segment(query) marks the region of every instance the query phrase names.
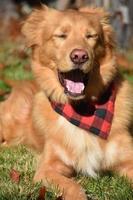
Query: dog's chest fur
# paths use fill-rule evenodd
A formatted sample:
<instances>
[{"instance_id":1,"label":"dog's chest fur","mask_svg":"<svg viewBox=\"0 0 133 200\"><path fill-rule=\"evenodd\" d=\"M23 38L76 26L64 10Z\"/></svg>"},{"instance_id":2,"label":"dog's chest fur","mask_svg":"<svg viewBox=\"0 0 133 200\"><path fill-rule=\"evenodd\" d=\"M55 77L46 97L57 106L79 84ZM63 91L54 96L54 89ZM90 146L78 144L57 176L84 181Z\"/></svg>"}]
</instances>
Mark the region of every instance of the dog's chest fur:
<instances>
[{"instance_id":1,"label":"dog's chest fur","mask_svg":"<svg viewBox=\"0 0 133 200\"><path fill-rule=\"evenodd\" d=\"M77 171L82 171L82 172L91 176L96 176L97 172L99 171L103 157L102 149L101 148L98 142L97 137L90 133L88 133L82 129L79 128L75 126L69 122L63 117L59 116L57 123L57 127L62 130L65 147L63 151L60 147L56 147L55 150L59 157L61 158L64 163L68 165L72 165Z\"/></svg>"}]
</instances>

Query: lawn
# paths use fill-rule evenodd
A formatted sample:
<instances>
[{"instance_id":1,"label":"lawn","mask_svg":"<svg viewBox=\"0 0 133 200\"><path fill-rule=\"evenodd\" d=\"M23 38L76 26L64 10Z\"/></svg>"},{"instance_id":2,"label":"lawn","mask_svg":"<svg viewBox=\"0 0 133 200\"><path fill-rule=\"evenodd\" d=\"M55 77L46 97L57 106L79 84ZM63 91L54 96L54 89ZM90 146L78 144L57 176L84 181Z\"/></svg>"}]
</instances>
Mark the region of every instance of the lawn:
<instances>
[{"instance_id":1,"label":"lawn","mask_svg":"<svg viewBox=\"0 0 133 200\"><path fill-rule=\"evenodd\" d=\"M32 181L34 175L36 164L36 157L35 153L23 146L19 146L15 147L9 147L11 148L0 147L0 200L45 200L58 200L62 198L57 198L59 192L57 186L53 186L46 191L44 187L39 183L35 185ZM79 175L75 178L84 188L87 195L89 199L94 200L133 200L133 191L130 183L127 179L123 177L119 177L115 174L110 172L100 175L95 179ZM9 42L0 46L0 75L1 79L0 82L1 100L3 100L2 91L9 93L10 89L9 85L5 83L5 79L11 79L15 80L26 79L32 79L33 77L31 72L29 68L29 63L28 56L29 52L23 53L23 45L20 49L20 45L15 45ZM133 84L133 73L125 71L124 70L123 75ZM133 53L129 53L127 56L130 61Z\"/></svg>"},{"instance_id":2,"label":"lawn","mask_svg":"<svg viewBox=\"0 0 133 200\"><path fill-rule=\"evenodd\" d=\"M58 188L53 187L47 192L45 192L40 183L35 185L33 184L32 179L34 175L36 162L36 158L35 153L27 149L23 146L17 146L19 147L5 148L0 148L0 200L25 200L29 199L34 200L56 200L58 195ZM116 174L106 173L108 174L101 175L96 179L85 177L79 175L75 178L77 182L79 182L84 188L87 194L90 199L95 200L133 200L133 192L130 183L123 177L119 178Z\"/></svg>"}]
</instances>

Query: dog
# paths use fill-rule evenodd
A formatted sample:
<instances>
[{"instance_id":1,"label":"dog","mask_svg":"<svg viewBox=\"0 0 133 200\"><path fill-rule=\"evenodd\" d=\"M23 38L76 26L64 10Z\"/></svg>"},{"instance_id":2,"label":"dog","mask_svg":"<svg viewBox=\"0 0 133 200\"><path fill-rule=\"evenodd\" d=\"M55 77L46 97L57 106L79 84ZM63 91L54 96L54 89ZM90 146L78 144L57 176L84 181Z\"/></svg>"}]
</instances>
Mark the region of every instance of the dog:
<instances>
[{"instance_id":1,"label":"dog","mask_svg":"<svg viewBox=\"0 0 133 200\"><path fill-rule=\"evenodd\" d=\"M95 177L99 172L107 170L112 170L116 172L120 175L125 175L133 182L133 140L129 129L131 124L132 114L132 101L133 97L132 88L121 76L118 69L115 56L115 44L114 33L109 21L109 14L101 8L82 8L78 10L74 10L58 11L54 9L44 6L39 10L34 10L23 24L22 32L25 37L27 46L32 49L31 62L32 70L37 84L29 83L20 84L19 89L14 89L9 97L3 104L7 109L1 108L1 124L1 141L7 143L13 140L9 137L13 135L17 142L25 143L39 151L41 156L34 177L34 181L42 181L46 187L49 183L53 183L59 187L65 200L85 200L87 198L82 188L71 178L75 172L80 172L89 176ZM13 130L5 137L6 133L8 129ZM14 127L18 126L16 130L9 127ZM5 117L2 115L4 111Z\"/></svg>"}]
</instances>

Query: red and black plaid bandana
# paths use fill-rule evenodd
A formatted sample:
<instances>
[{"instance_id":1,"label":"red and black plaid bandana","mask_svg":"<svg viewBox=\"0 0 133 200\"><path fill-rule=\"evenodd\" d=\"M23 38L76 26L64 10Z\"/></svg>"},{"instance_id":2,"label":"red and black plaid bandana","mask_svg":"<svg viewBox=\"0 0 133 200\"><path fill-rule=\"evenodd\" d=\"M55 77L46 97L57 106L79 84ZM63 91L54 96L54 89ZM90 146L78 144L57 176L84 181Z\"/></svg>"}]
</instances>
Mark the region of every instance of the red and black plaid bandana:
<instances>
[{"instance_id":1,"label":"red and black plaid bandana","mask_svg":"<svg viewBox=\"0 0 133 200\"><path fill-rule=\"evenodd\" d=\"M107 139L107 138L109 134L112 122L114 111L114 106L115 102L116 90L115 91L114 86L111 85L111 87L103 94L98 102L94 104L92 104L85 102L80 102L80 103L76 105L66 104L62 104L54 102L51 102L51 104L54 110L58 113L63 116L71 123L81 128L87 130L85 131L91 132L105 139Z\"/></svg>"}]
</instances>

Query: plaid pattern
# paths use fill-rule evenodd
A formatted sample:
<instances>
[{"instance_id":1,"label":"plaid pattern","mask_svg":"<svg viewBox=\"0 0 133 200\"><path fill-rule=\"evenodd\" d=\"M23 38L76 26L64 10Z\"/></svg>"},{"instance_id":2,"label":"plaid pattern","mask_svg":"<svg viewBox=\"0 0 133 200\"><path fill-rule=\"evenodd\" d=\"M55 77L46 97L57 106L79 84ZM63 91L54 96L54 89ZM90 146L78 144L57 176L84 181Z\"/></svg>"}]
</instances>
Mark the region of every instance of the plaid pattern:
<instances>
[{"instance_id":1,"label":"plaid pattern","mask_svg":"<svg viewBox=\"0 0 133 200\"><path fill-rule=\"evenodd\" d=\"M87 130L85 131L91 132L105 139L107 139L107 138L109 134L112 122L114 111L114 107L115 101L116 91L112 85L111 86L104 94L103 94L98 102L94 104L90 104L85 102L81 102L81 103L77 105L65 104L60 104L55 102L51 102L51 104L54 110L58 113L63 116L71 123L81 128Z\"/></svg>"}]
</instances>

